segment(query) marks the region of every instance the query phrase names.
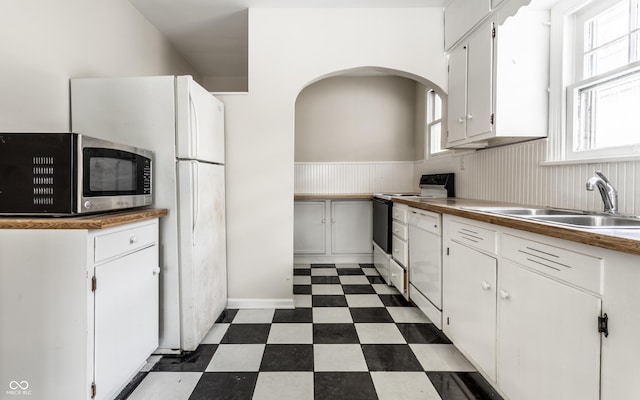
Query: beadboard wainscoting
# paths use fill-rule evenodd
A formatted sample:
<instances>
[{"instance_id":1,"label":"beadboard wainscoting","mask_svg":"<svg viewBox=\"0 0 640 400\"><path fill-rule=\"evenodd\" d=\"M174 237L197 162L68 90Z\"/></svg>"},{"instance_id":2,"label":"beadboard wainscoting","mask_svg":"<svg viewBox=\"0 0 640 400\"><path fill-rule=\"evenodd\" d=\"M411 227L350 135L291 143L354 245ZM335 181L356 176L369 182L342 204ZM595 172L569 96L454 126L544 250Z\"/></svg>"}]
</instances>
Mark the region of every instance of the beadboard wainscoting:
<instances>
[{"instance_id":1,"label":"beadboard wainscoting","mask_svg":"<svg viewBox=\"0 0 640 400\"><path fill-rule=\"evenodd\" d=\"M417 190L417 185L414 176L414 161L401 161L399 162L339 162L295 163L295 194L344 194L390 192L412 192Z\"/></svg>"},{"instance_id":2,"label":"beadboard wainscoting","mask_svg":"<svg viewBox=\"0 0 640 400\"><path fill-rule=\"evenodd\" d=\"M546 139L479 151L451 159L449 166L456 174L456 197L510 202L535 205L596 211L603 211L603 204L598 191L590 192L585 189L585 183L598 169L604 173L618 191L620 213L640 216L640 161L580 164L558 165L539 165L547 158ZM415 176L425 173L432 173L434 165L429 162L418 161L416 165ZM464 169L460 170L462 164Z\"/></svg>"},{"instance_id":3,"label":"beadboard wainscoting","mask_svg":"<svg viewBox=\"0 0 640 400\"><path fill-rule=\"evenodd\" d=\"M456 176L456 197L595 211L603 211L603 204L598 190L590 192L585 189L585 183L598 169L604 173L618 191L620 213L640 216L640 161L555 165L541 165L547 156L546 139L478 151L445 159L410 162L357 162L295 163L295 194L327 194L393 192L410 192L419 190L416 180L424 173L454 172Z\"/></svg>"}]
</instances>

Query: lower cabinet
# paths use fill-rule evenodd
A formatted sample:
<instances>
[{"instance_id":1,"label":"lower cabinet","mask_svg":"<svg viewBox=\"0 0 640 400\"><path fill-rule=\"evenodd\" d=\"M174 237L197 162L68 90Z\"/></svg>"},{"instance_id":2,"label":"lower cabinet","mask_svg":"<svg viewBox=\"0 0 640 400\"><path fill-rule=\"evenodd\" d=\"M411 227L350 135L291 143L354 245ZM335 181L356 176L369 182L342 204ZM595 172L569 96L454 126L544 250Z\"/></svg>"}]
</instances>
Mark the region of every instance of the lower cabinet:
<instances>
[{"instance_id":1,"label":"lower cabinet","mask_svg":"<svg viewBox=\"0 0 640 400\"><path fill-rule=\"evenodd\" d=\"M443 330L454 344L508 400L538 400L543 399L566 400L601 400L601 380L608 376L601 367L604 358L601 350L611 343L613 334L606 338L599 331L599 317L603 315L606 259L602 251L587 246L471 220L444 215L443 298ZM610 307L607 313L612 316L617 312ZM618 266L611 263L608 267L613 269Z\"/></svg>"},{"instance_id":2,"label":"lower cabinet","mask_svg":"<svg viewBox=\"0 0 640 400\"><path fill-rule=\"evenodd\" d=\"M294 254L324 254L326 251L326 206L325 201L296 201L294 204Z\"/></svg>"},{"instance_id":3,"label":"lower cabinet","mask_svg":"<svg viewBox=\"0 0 640 400\"><path fill-rule=\"evenodd\" d=\"M294 254L297 262L372 262L372 205L370 200L296 200L294 204Z\"/></svg>"},{"instance_id":4,"label":"lower cabinet","mask_svg":"<svg viewBox=\"0 0 640 400\"><path fill-rule=\"evenodd\" d=\"M101 387L96 394L96 399L109 399L122 384L129 381L131 374L139 369L141 361L145 360L158 346L158 326L159 294L157 247L153 246L105 263L95 267L96 286L95 297L95 369L94 373L96 385Z\"/></svg>"},{"instance_id":5,"label":"lower cabinet","mask_svg":"<svg viewBox=\"0 0 640 400\"><path fill-rule=\"evenodd\" d=\"M53 400L82 399L113 399L135 375L158 345L159 297L158 219L153 219L105 229L0 229L0 263L2 267L0 283L0 313L9 323L3 323L0 338L0 382L24 382L29 391L11 394L28 394L29 398Z\"/></svg>"},{"instance_id":6,"label":"lower cabinet","mask_svg":"<svg viewBox=\"0 0 640 400\"><path fill-rule=\"evenodd\" d=\"M445 289L443 296L443 330L455 344L484 371L487 376L495 381L496 375L496 284L497 260L480 252L454 242L446 243L447 253L443 259L443 281Z\"/></svg>"},{"instance_id":7,"label":"lower cabinet","mask_svg":"<svg viewBox=\"0 0 640 400\"><path fill-rule=\"evenodd\" d=\"M597 330L597 318L601 309L601 300L595 296L525 269L509 261L502 261L499 272L498 307L498 382L501 389L511 400L563 399L598 400L600 391L600 347L601 335Z\"/></svg>"},{"instance_id":8,"label":"lower cabinet","mask_svg":"<svg viewBox=\"0 0 640 400\"><path fill-rule=\"evenodd\" d=\"M404 297L408 299L408 295L407 276L405 269L392 258L390 261L390 278L389 280L392 286L395 286L398 290Z\"/></svg>"}]
</instances>

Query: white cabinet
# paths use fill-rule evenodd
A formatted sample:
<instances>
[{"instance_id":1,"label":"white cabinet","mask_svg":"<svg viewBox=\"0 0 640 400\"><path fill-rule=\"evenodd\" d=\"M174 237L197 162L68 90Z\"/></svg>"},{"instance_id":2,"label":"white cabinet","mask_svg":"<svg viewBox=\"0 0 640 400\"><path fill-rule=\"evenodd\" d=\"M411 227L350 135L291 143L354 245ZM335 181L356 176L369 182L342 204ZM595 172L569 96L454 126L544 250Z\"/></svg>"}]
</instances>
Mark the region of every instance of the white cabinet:
<instances>
[{"instance_id":1,"label":"white cabinet","mask_svg":"<svg viewBox=\"0 0 640 400\"><path fill-rule=\"evenodd\" d=\"M444 27L445 49L449 49L453 45L459 40L485 17L489 14L492 0L452 0L445 6L444 13Z\"/></svg>"},{"instance_id":2,"label":"white cabinet","mask_svg":"<svg viewBox=\"0 0 640 400\"><path fill-rule=\"evenodd\" d=\"M513 10L504 10L505 15L501 15L501 8L449 52L449 89L446 145L451 148L477 148L546 136L547 127L549 27L545 24L548 20L548 12L523 7L514 17L506 18Z\"/></svg>"},{"instance_id":3,"label":"white cabinet","mask_svg":"<svg viewBox=\"0 0 640 400\"><path fill-rule=\"evenodd\" d=\"M3 324L0 340L0 382L27 381L32 398L60 399L110 399L115 397L145 363L147 358L158 346L159 306L158 219L153 219L105 229L0 229L0 264L2 268L0 314L9 322Z\"/></svg>"},{"instance_id":4,"label":"white cabinet","mask_svg":"<svg viewBox=\"0 0 640 400\"><path fill-rule=\"evenodd\" d=\"M370 201L331 201L332 254L345 254L372 253L372 206Z\"/></svg>"},{"instance_id":5,"label":"white cabinet","mask_svg":"<svg viewBox=\"0 0 640 400\"><path fill-rule=\"evenodd\" d=\"M498 382L502 390L512 399L532 400L545 398L598 400L600 391L600 348L601 336L597 328L597 319L601 314L602 301L600 297L604 262L601 258L504 232L502 236L501 262L498 277L498 337Z\"/></svg>"},{"instance_id":6,"label":"white cabinet","mask_svg":"<svg viewBox=\"0 0 640 400\"><path fill-rule=\"evenodd\" d=\"M499 269L498 335L498 382L501 389L510 399L525 400L554 399L576 399L599 400L600 364L600 335L597 330L597 318L600 314L601 302L596 296L545 277L504 260Z\"/></svg>"},{"instance_id":7,"label":"white cabinet","mask_svg":"<svg viewBox=\"0 0 640 400\"><path fill-rule=\"evenodd\" d=\"M294 248L295 262L299 263L310 262L372 262L372 205L370 200L296 200L294 204Z\"/></svg>"},{"instance_id":8,"label":"white cabinet","mask_svg":"<svg viewBox=\"0 0 640 400\"><path fill-rule=\"evenodd\" d=\"M479 367L490 380L496 381L496 300L497 278L497 233L489 225L451 217L447 215L444 219L443 290L443 330L464 353L470 359Z\"/></svg>"},{"instance_id":9,"label":"white cabinet","mask_svg":"<svg viewBox=\"0 0 640 400\"><path fill-rule=\"evenodd\" d=\"M110 399L113 392L109 393L108 388L120 388L122 384L128 382L132 373L139 369L141 361L146 359L157 347L159 334L158 329L158 312L159 308L157 246L151 246L122 257L107 262L95 267L95 274L97 285L95 293L95 383L101 388L97 392L95 399Z\"/></svg>"},{"instance_id":10,"label":"white cabinet","mask_svg":"<svg viewBox=\"0 0 640 400\"><path fill-rule=\"evenodd\" d=\"M390 262L390 284L398 289L399 292L406 298L408 298L407 275L405 269L392 259Z\"/></svg>"},{"instance_id":11,"label":"white cabinet","mask_svg":"<svg viewBox=\"0 0 640 400\"><path fill-rule=\"evenodd\" d=\"M326 206L325 201L296 201L294 204L294 254L324 254L326 250Z\"/></svg>"},{"instance_id":12,"label":"white cabinet","mask_svg":"<svg viewBox=\"0 0 640 400\"><path fill-rule=\"evenodd\" d=\"M496 371L496 286L497 260L493 257L451 241L445 244L446 252L443 262L443 278L445 290L443 297L443 330L454 343L485 372L488 377L495 381Z\"/></svg>"},{"instance_id":13,"label":"white cabinet","mask_svg":"<svg viewBox=\"0 0 640 400\"><path fill-rule=\"evenodd\" d=\"M492 107L491 103L492 79L493 23L485 23L466 41L451 51L449 61L449 84L450 88L448 100L448 146L483 146L473 144L472 138L492 131L493 123Z\"/></svg>"},{"instance_id":14,"label":"white cabinet","mask_svg":"<svg viewBox=\"0 0 640 400\"><path fill-rule=\"evenodd\" d=\"M397 203L393 203L392 214L392 257L397 263L406 268L408 265L408 216L408 206Z\"/></svg>"}]
</instances>

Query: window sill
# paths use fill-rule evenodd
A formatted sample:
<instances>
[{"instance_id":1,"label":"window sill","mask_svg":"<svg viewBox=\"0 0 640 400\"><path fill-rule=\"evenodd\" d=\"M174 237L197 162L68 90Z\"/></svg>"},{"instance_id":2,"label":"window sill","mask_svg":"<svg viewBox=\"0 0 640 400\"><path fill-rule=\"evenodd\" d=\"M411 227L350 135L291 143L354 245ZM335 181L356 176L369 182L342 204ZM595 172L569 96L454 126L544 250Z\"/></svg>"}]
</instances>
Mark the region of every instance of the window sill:
<instances>
[{"instance_id":1,"label":"window sill","mask_svg":"<svg viewBox=\"0 0 640 400\"><path fill-rule=\"evenodd\" d=\"M635 155L633 156L604 157L600 158L577 159L567 160L549 160L543 161L538 165L545 166L558 166L565 165L588 164L595 164L610 163L623 162L640 161L640 155Z\"/></svg>"}]
</instances>

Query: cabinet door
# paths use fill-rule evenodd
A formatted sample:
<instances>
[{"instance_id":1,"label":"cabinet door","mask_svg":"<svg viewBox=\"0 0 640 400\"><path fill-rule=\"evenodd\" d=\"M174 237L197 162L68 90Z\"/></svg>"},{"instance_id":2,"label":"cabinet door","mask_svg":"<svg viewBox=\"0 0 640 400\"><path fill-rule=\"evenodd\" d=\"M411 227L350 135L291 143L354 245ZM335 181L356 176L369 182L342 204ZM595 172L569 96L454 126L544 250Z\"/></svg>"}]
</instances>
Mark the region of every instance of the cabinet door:
<instances>
[{"instance_id":1,"label":"cabinet door","mask_svg":"<svg viewBox=\"0 0 640 400\"><path fill-rule=\"evenodd\" d=\"M466 111L467 95L466 91L467 83L467 45L462 45L453 50L449 55L449 73L448 71L449 90L447 103L448 107L447 126L448 132L447 141L448 145L466 139Z\"/></svg>"},{"instance_id":2,"label":"cabinet door","mask_svg":"<svg viewBox=\"0 0 640 400\"><path fill-rule=\"evenodd\" d=\"M485 23L470 37L468 42L467 67L467 107L466 122L467 136L471 137L490 132L492 131L491 115L493 108L492 92L493 90L492 68L493 52L493 40L492 33L493 25L490 23Z\"/></svg>"},{"instance_id":3,"label":"cabinet door","mask_svg":"<svg viewBox=\"0 0 640 400\"><path fill-rule=\"evenodd\" d=\"M324 254L326 250L326 213L324 201L298 201L294 203L294 253L299 254Z\"/></svg>"},{"instance_id":4,"label":"cabinet door","mask_svg":"<svg viewBox=\"0 0 640 400\"><path fill-rule=\"evenodd\" d=\"M332 253L337 254L372 254L372 208L371 201L331 201L331 207L332 229Z\"/></svg>"},{"instance_id":5,"label":"cabinet door","mask_svg":"<svg viewBox=\"0 0 640 400\"><path fill-rule=\"evenodd\" d=\"M500 283L498 307L499 319L498 384L509 398L521 400L555 399L562 400L599 400L600 362L600 335L597 331L597 319L601 311L601 299L505 261L501 264L499 278Z\"/></svg>"},{"instance_id":6,"label":"cabinet door","mask_svg":"<svg viewBox=\"0 0 640 400\"><path fill-rule=\"evenodd\" d=\"M443 297L444 331L458 347L478 365L482 368L491 379L495 380L496 364L496 259L454 242L447 244L449 254L444 257L443 276Z\"/></svg>"},{"instance_id":7,"label":"cabinet door","mask_svg":"<svg viewBox=\"0 0 640 400\"><path fill-rule=\"evenodd\" d=\"M97 389L96 399L108 399L117 395L116 391L132 376L158 346L159 307L158 249L155 245L95 267L96 287L95 296L94 379Z\"/></svg>"}]
</instances>

